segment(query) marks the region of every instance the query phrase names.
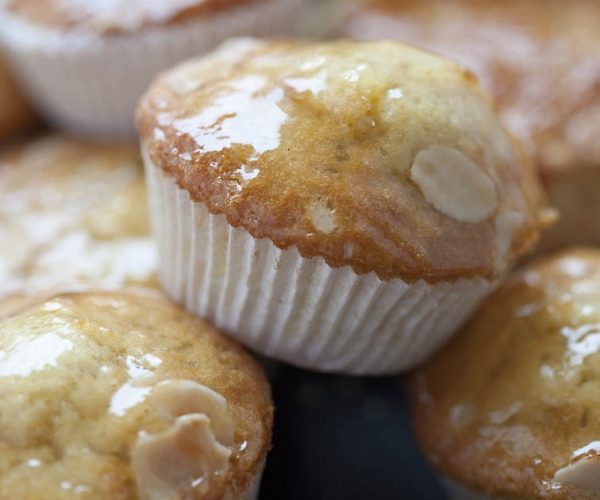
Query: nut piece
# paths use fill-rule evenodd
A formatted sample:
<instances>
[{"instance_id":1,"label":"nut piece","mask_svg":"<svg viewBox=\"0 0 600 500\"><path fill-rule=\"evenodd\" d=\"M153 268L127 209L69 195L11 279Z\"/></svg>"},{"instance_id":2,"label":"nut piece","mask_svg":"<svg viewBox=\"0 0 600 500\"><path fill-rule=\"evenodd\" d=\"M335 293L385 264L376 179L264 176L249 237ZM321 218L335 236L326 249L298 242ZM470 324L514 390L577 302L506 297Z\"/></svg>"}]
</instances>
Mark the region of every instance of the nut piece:
<instances>
[{"instance_id":1,"label":"nut piece","mask_svg":"<svg viewBox=\"0 0 600 500\"><path fill-rule=\"evenodd\" d=\"M142 433L132 451L131 463L137 485L139 497L145 500L175 500L189 496L193 490L194 497L203 497L215 489L215 482L222 478L228 466L231 450L217 442L211 428L209 419L206 415L195 414L180 416L171 427L159 434L150 435Z\"/></svg>"},{"instance_id":2,"label":"nut piece","mask_svg":"<svg viewBox=\"0 0 600 500\"><path fill-rule=\"evenodd\" d=\"M160 434L141 433L132 451L132 465L140 498L154 500L187 498L186 493L193 491L194 498L219 490L216 481L223 480L228 464L234 442L234 423L227 410L227 401L223 396L208 387L191 380L167 380L156 385L148 397L148 401L162 418L173 425Z\"/></svg>"},{"instance_id":3,"label":"nut piece","mask_svg":"<svg viewBox=\"0 0 600 500\"><path fill-rule=\"evenodd\" d=\"M328 234L333 232L337 227L334 211L329 208L325 202L319 200L312 203L308 208L308 213L314 226L317 230Z\"/></svg>"},{"instance_id":4,"label":"nut piece","mask_svg":"<svg viewBox=\"0 0 600 500\"><path fill-rule=\"evenodd\" d=\"M226 446L234 446L234 424L227 410L227 402L223 396L208 387L191 380L169 380L157 384L152 391L149 400L163 418L170 421L184 415L197 414L206 415L209 419L211 428L219 442Z\"/></svg>"},{"instance_id":5,"label":"nut piece","mask_svg":"<svg viewBox=\"0 0 600 500\"><path fill-rule=\"evenodd\" d=\"M556 471L554 478L556 482L567 483L580 488L600 492L600 455L594 454L582 458Z\"/></svg>"},{"instance_id":6,"label":"nut piece","mask_svg":"<svg viewBox=\"0 0 600 500\"><path fill-rule=\"evenodd\" d=\"M469 223L479 223L490 217L496 209L498 201L495 186L491 178L486 174L473 162L455 149L439 145L434 145L418 152L411 167L411 178L419 188L429 203L437 210L459 221Z\"/></svg>"}]
</instances>

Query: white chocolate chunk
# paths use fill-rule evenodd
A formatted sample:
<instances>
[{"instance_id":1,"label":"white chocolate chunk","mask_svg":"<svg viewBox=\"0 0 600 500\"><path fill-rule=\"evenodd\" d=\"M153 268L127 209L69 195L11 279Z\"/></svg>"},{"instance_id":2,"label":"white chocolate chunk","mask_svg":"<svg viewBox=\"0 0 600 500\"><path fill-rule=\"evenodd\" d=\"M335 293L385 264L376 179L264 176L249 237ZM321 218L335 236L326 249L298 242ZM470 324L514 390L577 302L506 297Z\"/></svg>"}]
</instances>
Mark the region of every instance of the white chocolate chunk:
<instances>
[{"instance_id":1,"label":"white chocolate chunk","mask_svg":"<svg viewBox=\"0 0 600 500\"><path fill-rule=\"evenodd\" d=\"M141 433L132 451L131 461L139 497L144 500L177 500L183 497L190 496L190 492L194 491L194 497L203 497L211 491L213 483L226 471L231 453L230 449L217 442L210 426L210 421L206 415L195 414L181 416L164 432L152 435Z\"/></svg>"},{"instance_id":2,"label":"white chocolate chunk","mask_svg":"<svg viewBox=\"0 0 600 500\"><path fill-rule=\"evenodd\" d=\"M156 385L149 398L150 403L156 408L157 412L167 420L173 420L180 416L194 414L203 414L208 417L212 431L219 442L226 446L234 446L234 424L227 411L227 401L222 395L203 385L191 380L167 380Z\"/></svg>"},{"instance_id":3,"label":"white chocolate chunk","mask_svg":"<svg viewBox=\"0 0 600 500\"><path fill-rule=\"evenodd\" d=\"M328 207L323 201L316 201L308 206L308 214L315 228L320 231L328 234L333 232L337 227L334 211Z\"/></svg>"},{"instance_id":4,"label":"white chocolate chunk","mask_svg":"<svg viewBox=\"0 0 600 500\"><path fill-rule=\"evenodd\" d=\"M554 478L556 482L567 483L577 487L597 492L600 492L600 455L591 455L582 458L556 471Z\"/></svg>"},{"instance_id":5,"label":"white chocolate chunk","mask_svg":"<svg viewBox=\"0 0 600 500\"><path fill-rule=\"evenodd\" d=\"M479 223L491 216L496 209L498 201L495 186L491 178L485 173L472 161L455 149L439 145L433 145L418 152L411 167L411 178L419 188L429 203L437 210L459 221L469 223Z\"/></svg>"}]
</instances>

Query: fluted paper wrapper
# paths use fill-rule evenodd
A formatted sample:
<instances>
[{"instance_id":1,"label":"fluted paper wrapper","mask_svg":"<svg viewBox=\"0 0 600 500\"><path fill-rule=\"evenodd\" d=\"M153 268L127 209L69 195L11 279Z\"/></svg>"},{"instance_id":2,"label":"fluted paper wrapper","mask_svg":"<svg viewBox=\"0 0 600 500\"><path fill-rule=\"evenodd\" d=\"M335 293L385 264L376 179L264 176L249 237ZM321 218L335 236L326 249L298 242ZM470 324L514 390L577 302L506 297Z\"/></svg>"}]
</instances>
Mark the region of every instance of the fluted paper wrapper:
<instances>
[{"instance_id":1,"label":"fluted paper wrapper","mask_svg":"<svg viewBox=\"0 0 600 500\"><path fill-rule=\"evenodd\" d=\"M321 258L303 258L295 247L280 249L268 239L255 239L245 229L232 227L223 215L212 215L203 204L192 201L188 192L178 187L173 178L164 174L145 155L153 231L159 246L159 275L164 288L170 296L195 314L206 318L247 346L267 356L310 369L350 374L390 374L409 370L427 358L456 331L494 286L492 282L480 278L430 284L422 280L409 284L399 279L382 281L373 273L358 275L349 267L332 268Z\"/></svg>"},{"instance_id":2,"label":"fluted paper wrapper","mask_svg":"<svg viewBox=\"0 0 600 500\"><path fill-rule=\"evenodd\" d=\"M178 24L147 28L137 33L109 36L65 32L39 27L8 14L0 12L0 40L16 73L29 96L49 121L61 128L79 135L126 139L135 137L134 112L138 100L156 74L185 59L199 55L213 48L229 37L242 36L272 36L293 34L298 27L305 0L263 0Z\"/></svg>"}]
</instances>

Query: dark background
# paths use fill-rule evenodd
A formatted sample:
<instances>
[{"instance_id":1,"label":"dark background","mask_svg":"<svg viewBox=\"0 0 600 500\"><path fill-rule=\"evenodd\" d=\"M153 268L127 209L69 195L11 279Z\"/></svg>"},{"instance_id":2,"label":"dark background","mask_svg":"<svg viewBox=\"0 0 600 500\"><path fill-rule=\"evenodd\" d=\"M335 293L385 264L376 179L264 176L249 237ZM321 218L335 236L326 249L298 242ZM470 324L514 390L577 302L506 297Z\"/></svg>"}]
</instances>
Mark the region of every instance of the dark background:
<instances>
[{"instance_id":1,"label":"dark background","mask_svg":"<svg viewBox=\"0 0 600 500\"><path fill-rule=\"evenodd\" d=\"M290 367L279 366L272 370L272 381L276 412L273 446L262 483L260 500L372 500L425 499L439 500L446 498L433 473L417 449L411 430L406 399L400 378L355 378L317 374Z\"/></svg>"}]
</instances>

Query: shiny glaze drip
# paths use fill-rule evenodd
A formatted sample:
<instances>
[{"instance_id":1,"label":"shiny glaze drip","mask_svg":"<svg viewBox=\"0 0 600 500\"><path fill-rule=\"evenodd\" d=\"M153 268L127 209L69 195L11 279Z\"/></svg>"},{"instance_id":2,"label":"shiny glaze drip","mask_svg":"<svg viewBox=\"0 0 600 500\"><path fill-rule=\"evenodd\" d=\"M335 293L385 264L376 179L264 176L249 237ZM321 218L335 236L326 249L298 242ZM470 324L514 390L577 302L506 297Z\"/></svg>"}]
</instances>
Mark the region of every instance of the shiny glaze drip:
<instances>
[{"instance_id":1,"label":"shiny glaze drip","mask_svg":"<svg viewBox=\"0 0 600 500\"><path fill-rule=\"evenodd\" d=\"M199 146L197 153L210 153L221 152L236 145L250 145L253 149L253 153L246 161L257 160L260 155L278 148L280 144L280 130L287 117L279 105L283 97L283 90L276 88L263 93L267 82L263 76L251 75L230 83L226 92L217 96L212 104L193 116L177 119L172 124L177 134L191 136L195 138ZM261 126L257 127L256 119L261 119Z\"/></svg>"},{"instance_id":2,"label":"shiny glaze drip","mask_svg":"<svg viewBox=\"0 0 600 500\"><path fill-rule=\"evenodd\" d=\"M14 342L8 345L4 350L0 351L0 377L26 377L38 372L42 372L45 368L49 368L58 366L59 357L65 353L73 349L73 343L69 340L61 336L54 333L42 333L33 337L25 336L18 337Z\"/></svg>"}]
</instances>

